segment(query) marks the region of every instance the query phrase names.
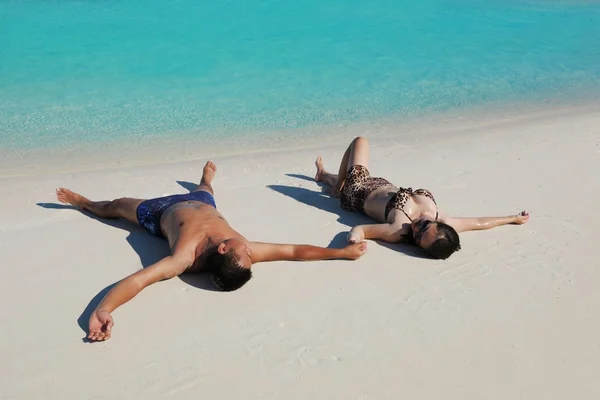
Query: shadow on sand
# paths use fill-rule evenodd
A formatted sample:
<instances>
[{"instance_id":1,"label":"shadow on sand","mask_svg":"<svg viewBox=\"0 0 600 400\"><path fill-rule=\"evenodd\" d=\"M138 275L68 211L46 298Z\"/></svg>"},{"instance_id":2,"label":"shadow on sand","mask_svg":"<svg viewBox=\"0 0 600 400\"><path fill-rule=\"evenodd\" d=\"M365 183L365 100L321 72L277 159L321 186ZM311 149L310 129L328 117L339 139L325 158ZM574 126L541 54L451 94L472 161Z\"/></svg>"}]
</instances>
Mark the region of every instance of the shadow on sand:
<instances>
[{"instance_id":1,"label":"shadow on sand","mask_svg":"<svg viewBox=\"0 0 600 400\"><path fill-rule=\"evenodd\" d=\"M339 199L331 197L325 193L326 185L317 182L321 189L320 191L316 191L301 187L280 185L268 185L267 187L275 191L302 203L319 209L328 212L337 216L337 221L351 228L357 225L377 223L373 219L362 214L354 213L343 210L340 206ZM394 250L413 257L428 259L427 255L418 247L413 245L402 243L389 243L377 240L377 243L384 247ZM341 232L334 237L329 246L332 247L343 247L346 243L347 232ZM314 182L313 178L305 175L293 174L286 174L286 176L307 181Z\"/></svg>"},{"instance_id":2,"label":"shadow on sand","mask_svg":"<svg viewBox=\"0 0 600 400\"><path fill-rule=\"evenodd\" d=\"M80 211L77 207L56 203L37 203L38 206L48 209L63 210L74 210L82 212L90 218L109 226L130 232L126 240L139 257L144 269L169 255L169 249L166 240L152 235L138 225L119 219L101 219L86 211ZM373 223L372 219L361 214L348 212L341 209L338 199L330 197L323 192L324 185L320 184L322 191L315 191L300 187L279 185L268 185L269 188L284 195L305 204L336 215L339 222L350 227L361 224ZM87 333L88 321L93 311L104 297L118 282L116 282L103 289L93 297L77 320L78 325ZM200 289L212 291L217 291L207 274L183 274L178 277L186 283ZM392 244L378 241L379 245L416 257L424 257L423 253L417 247L401 244ZM347 232L340 232L329 242L329 247L345 247ZM176 181L181 186L190 192L197 187L196 183L185 181ZM287 174L287 176L307 181L314 182L313 178L305 175ZM87 337L82 340L87 341Z\"/></svg>"},{"instance_id":3,"label":"shadow on sand","mask_svg":"<svg viewBox=\"0 0 600 400\"><path fill-rule=\"evenodd\" d=\"M55 203L37 203L38 206L48 209L67 210L76 210L81 212L90 218L115 228L127 231L129 234L126 240L139 257L143 268L145 268L157 262L163 258L169 255L168 243L165 239L152 235L141 227L128 221L117 219L101 219L86 211L81 211L76 207ZM116 282L103 289L95 295L85 308L77 320L77 322L83 331L87 333L88 327L88 321L92 313L100 302L112 287L119 283ZM186 283L197 288L213 291L218 291L206 274L183 274L178 277ZM190 184L195 188L196 184ZM83 341L88 341L85 337ZM185 186L180 182L181 186Z\"/></svg>"}]
</instances>

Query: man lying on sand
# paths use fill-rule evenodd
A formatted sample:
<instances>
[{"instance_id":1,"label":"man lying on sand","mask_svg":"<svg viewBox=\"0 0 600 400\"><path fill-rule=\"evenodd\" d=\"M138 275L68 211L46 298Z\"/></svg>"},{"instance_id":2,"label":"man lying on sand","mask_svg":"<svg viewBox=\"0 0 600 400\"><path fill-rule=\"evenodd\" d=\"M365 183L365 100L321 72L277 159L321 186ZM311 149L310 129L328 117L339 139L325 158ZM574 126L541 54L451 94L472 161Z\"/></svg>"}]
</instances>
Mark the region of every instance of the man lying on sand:
<instances>
[{"instance_id":1,"label":"man lying on sand","mask_svg":"<svg viewBox=\"0 0 600 400\"><path fill-rule=\"evenodd\" d=\"M122 198L111 201L92 201L63 187L56 190L58 201L76 206L103 218L122 218L141 225L154 235L167 237L172 254L154 264L128 276L111 289L90 317L88 339L101 342L110 338L113 321L110 313L134 297L144 288L156 282L174 277L186 272L208 272L215 285L226 291L238 289L251 278L251 267L254 263L270 261L287 260L359 259L366 251L366 243L351 244L341 250L305 245L261 243L249 241L230 226L216 208L213 189L211 185L216 172L216 165L210 161L204 167L201 182L193 192L146 200L127 198Z\"/></svg>"},{"instance_id":2,"label":"man lying on sand","mask_svg":"<svg viewBox=\"0 0 600 400\"><path fill-rule=\"evenodd\" d=\"M337 175L326 171L320 156L316 160L317 173L314 180L331 186L331 194L336 197L340 197L342 209L366 214L380 223L356 226L349 232L348 243L356 243L368 239L378 239L388 242L411 241L425 250L434 258L445 259L460 248L459 232L489 229L508 224L526 224L531 216L525 211L515 215L496 217L474 217L462 218L452 217L440 211L432 193L428 190L397 187L385 179L371 176L368 169L369 157L369 143L365 137L358 137L353 140L343 156ZM407 166L406 171L419 166Z\"/></svg>"}]
</instances>

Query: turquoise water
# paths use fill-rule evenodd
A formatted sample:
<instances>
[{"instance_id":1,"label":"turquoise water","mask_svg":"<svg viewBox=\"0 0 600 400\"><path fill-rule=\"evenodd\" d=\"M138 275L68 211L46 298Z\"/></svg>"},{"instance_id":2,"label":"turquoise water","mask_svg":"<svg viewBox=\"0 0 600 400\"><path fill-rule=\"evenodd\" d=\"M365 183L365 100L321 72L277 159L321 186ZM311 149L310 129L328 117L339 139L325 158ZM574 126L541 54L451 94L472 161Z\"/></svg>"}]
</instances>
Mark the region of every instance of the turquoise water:
<instances>
[{"instance_id":1,"label":"turquoise water","mask_svg":"<svg viewBox=\"0 0 600 400\"><path fill-rule=\"evenodd\" d=\"M108 140L138 140L153 136L204 138L235 135L244 131L281 130L289 132L306 126L380 118L389 115L409 116L421 113L505 101L551 97L595 95L600 84L600 2L488 0L400 0L342 1L232 0L220 2L133 0L59 1L0 1L0 148L50 147Z\"/></svg>"}]
</instances>

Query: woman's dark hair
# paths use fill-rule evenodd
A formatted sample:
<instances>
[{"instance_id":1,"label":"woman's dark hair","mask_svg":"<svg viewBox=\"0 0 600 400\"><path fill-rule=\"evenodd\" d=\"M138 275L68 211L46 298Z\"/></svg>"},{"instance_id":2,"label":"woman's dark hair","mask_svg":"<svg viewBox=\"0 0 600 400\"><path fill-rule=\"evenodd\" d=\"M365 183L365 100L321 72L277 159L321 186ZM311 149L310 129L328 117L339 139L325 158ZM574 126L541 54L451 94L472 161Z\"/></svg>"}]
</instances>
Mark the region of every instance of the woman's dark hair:
<instances>
[{"instance_id":1,"label":"woman's dark hair","mask_svg":"<svg viewBox=\"0 0 600 400\"><path fill-rule=\"evenodd\" d=\"M238 289L251 279L252 275L250 268L245 268L239 265L237 260L235 258L233 250L231 250L223 255L215 251L206 259L208 273L214 285L223 291L232 291Z\"/></svg>"},{"instance_id":2,"label":"woman's dark hair","mask_svg":"<svg viewBox=\"0 0 600 400\"><path fill-rule=\"evenodd\" d=\"M437 259L446 259L455 252L461 249L459 236L455 229L449 225L442 222L436 222L437 234L437 238L427 249L431 256Z\"/></svg>"}]
</instances>

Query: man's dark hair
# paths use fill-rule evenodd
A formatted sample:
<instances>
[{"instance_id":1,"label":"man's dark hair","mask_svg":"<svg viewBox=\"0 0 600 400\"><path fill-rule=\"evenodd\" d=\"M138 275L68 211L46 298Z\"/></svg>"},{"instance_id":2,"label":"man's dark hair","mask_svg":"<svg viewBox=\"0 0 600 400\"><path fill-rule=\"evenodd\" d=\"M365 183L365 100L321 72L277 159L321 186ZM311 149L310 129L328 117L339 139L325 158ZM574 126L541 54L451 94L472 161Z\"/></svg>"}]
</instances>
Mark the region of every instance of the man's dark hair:
<instances>
[{"instance_id":1,"label":"man's dark hair","mask_svg":"<svg viewBox=\"0 0 600 400\"><path fill-rule=\"evenodd\" d=\"M431 256L437 259L446 259L455 252L461 249L459 236L455 229L449 225L441 222L436 222L437 234L437 238L427 249Z\"/></svg>"},{"instance_id":2,"label":"man's dark hair","mask_svg":"<svg viewBox=\"0 0 600 400\"><path fill-rule=\"evenodd\" d=\"M235 258L233 250L231 250L225 254L221 254L216 251L208 257L206 261L208 266L207 270L212 281L220 290L227 291L232 291L238 289L251 279L252 275L250 268L245 268L239 265L238 262Z\"/></svg>"}]
</instances>

